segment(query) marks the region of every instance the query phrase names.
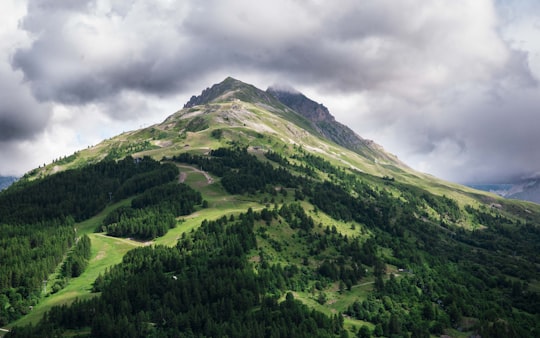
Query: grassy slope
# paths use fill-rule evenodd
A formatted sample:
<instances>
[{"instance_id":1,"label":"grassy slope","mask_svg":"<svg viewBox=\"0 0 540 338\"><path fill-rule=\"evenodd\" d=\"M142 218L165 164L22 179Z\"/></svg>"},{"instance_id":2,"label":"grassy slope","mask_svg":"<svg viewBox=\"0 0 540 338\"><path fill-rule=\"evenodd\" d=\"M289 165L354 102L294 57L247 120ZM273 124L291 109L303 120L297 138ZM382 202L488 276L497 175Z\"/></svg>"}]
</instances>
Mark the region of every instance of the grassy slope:
<instances>
[{"instance_id":1,"label":"grassy slope","mask_svg":"<svg viewBox=\"0 0 540 338\"><path fill-rule=\"evenodd\" d=\"M401 182L418 186L438 195L446 195L457 200L462 205L470 204L476 206L479 199L496 202L501 200L498 196L441 180L429 175L416 172L410 169L382 161L371 161L302 129L303 121L293 121L290 112L271 112L261 106L243 102L225 102L185 109L172 115L162 123L144 129L124 133L87 149L83 150L68 158L35 170L28 175L30 179L58 171L81 166L89 162L95 162L106 157L111 150L117 150L119 159L127 155L140 156L150 156L158 160L183 152L203 153L211 149L227 145L231 140L245 145L261 147L288 154L295 152L294 145L300 146L307 151L323 157L335 165L360 171L377 176L390 176ZM194 117L208 122L208 128L194 132L185 130ZM211 134L214 129L221 129L225 132L222 139L215 139ZM527 208L537 208L528 204Z\"/></svg>"}]
</instances>

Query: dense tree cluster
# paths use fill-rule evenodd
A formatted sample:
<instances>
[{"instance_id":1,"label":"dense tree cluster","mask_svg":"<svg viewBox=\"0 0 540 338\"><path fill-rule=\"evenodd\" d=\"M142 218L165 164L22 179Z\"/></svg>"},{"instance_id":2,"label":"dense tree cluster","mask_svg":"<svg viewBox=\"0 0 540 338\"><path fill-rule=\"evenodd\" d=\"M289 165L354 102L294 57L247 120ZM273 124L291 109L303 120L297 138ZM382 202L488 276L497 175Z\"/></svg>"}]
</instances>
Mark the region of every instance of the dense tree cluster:
<instances>
[{"instance_id":1,"label":"dense tree cluster","mask_svg":"<svg viewBox=\"0 0 540 338\"><path fill-rule=\"evenodd\" d=\"M160 246L139 248L131 251L124 257L123 262L96 281L95 288L101 291L101 296L85 301L77 301L69 308L65 306L53 308L36 327L13 328L10 337L23 337L38 333L42 335L60 334L67 329L90 328L92 337L138 337L157 336L180 337L283 337L334 337L343 332L343 317L339 315L328 317L307 307L294 299L293 294L288 294L284 302L280 302L273 296L267 296L269 282L264 281L264 277L255 273L247 258L247 254L256 248L256 238L253 230L256 219L262 219L260 214L250 210L233 220L224 217L215 221L204 221L196 232L182 238L174 248Z\"/></svg>"},{"instance_id":2,"label":"dense tree cluster","mask_svg":"<svg viewBox=\"0 0 540 338\"><path fill-rule=\"evenodd\" d=\"M188 154L184 153L174 157L175 161L199 165L202 169L222 177L221 183L226 190L231 194L254 193L262 191L269 185L280 185L288 187L294 187L298 185L299 179L283 167L275 168L269 163L260 161L254 156L249 154L245 148L221 148L211 151L209 157Z\"/></svg>"},{"instance_id":3,"label":"dense tree cluster","mask_svg":"<svg viewBox=\"0 0 540 338\"><path fill-rule=\"evenodd\" d=\"M82 235L77 241L77 243L73 249L69 253L67 258L64 262L62 266L62 275L67 278L80 276L85 269L91 256L91 243L90 238L86 235Z\"/></svg>"},{"instance_id":4,"label":"dense tree cluster","mask_svg":"<svg viewBox=\"0 0 540 338\"><path fill-rule=\"evenodd\" d=\"M4 325L16 319L29 311L29 307L38 303L43 280L47 279L48 274L54 270L62 260L65 254L75 241L74 223L72 217L61 221L40 222L33 225L23 226L16 226L5 224L0 224L0 279L0 325Z\"/></svg>"},{"instance_id":5,"label":"dense tree cluster","mask_svg":"<svg viewBox=\"0 0 540 338\"><path fill-rule=\"evenodd\" d=\"M104 220L102 225L96 231L105 231L109 235L117 237L130 237L143 240L153 239L164 235L171 228L176 227L176 217L189 214L195 210L195 206L202 204L202 199L201 194L184 184L179 184L175 182L155 187L147 190L139 196L133 199L130 207L121 207L110 212Z\"/></svg>"},{"instance_id":6,"label":"dense tree cluster","mask_svg":"<svg viewBox=\"0 0 540 338\"><path fill-rule=\"evenodd\" d=\"M40 298L43 282L63 260L68 251L76 241L75 222L89 218L103 209L108 203L146 190L174 180L179 171L173 164L162 164L147 157L135 159L128 157L120 161L105 161L82 168L61 172L35 181L21 180L0 194L0 326L9 322L28 312L31 306L35 305ZM88 257L89 243L88 238L82 237L77 246L64 262L62 272L67 277L74 277L83 271Z\"/></svg>"},{"instance_id":7,"label":"dense tree cluster","mask_svg":"<svg viewBox=\"0 0 540 338\"><path fill-rule=\"evenodd\" d=\"M136 159L127 157L119 162L105 161L79 169L69 170L34 181L19 181L8 189L0 194L0 214L4 223L16 225L21 224L28 224L51 219L59 219L70 215L77 221L87 219L103 209L112 199L120 199L133 194L139 193L153 186L172 181L179 171L171 164L161 164L147 157Z\"/></svg>"},{"instance_id":8,"label":"dense tree cluster","mask_svg":"<svg viewBox=\"0 0 540 338\"><path fill-rule=\"evenodd\" d=\"M104 230L109 236L120 237L125 237L143 240L148 240L165 235L168 230L176 226L176 218L171 212L160 212L153 208L140 209L127 208L118 209L114 213L117 218L114 222L110 223L104 222L103 226L99 228L99 231ZM108 220L112 220L109 216Z\"/></svg>"},{"instance_id":9,"label":"dense tree cluster","mask_svg":"<svg viewBox=\"0 0 540 338\"><path fill-rule=\"evenodd\" d=\"M437 195L389 177L375 177L334 166L326 160L299 150L293 159L268 151L265 161L260 161L242 148L219 148L207 156L180 154L173 160L195 165L218 176L227 191L236 194L250 194L294 190L294 198L301 202L276 204L256 212L250 209L246 213L203 222L199 229L181 238L175 248L147 247L128 252L122 263L98 278L93 289L102 293L100 297L53 309L37 327L19 328L13 331L14 337L41 331L51 335L69 329L85 329L95 336L333 336L344 333L342 315L327 317L302 305L290 293L283 302L277 300L287 291L309 291L321 305L327 302L325 291L332 285L339 285L339 292L349 292L368 275L373 282L373 292L365 298L352 301L346 313L350 317L374 323L374 329L364 326L357 329L358 336L425 337L442 334L450 327L492 337L535 337L540 331L540 297L531 285L538 280L540 230L536 216L527 214L518 221L515 215L493 208L468 206L464 208L451 198ZM161 217L161 225L166 223L169 207L182 205L181 200L168 199L177 195L173 186L141 183L140 188L128 191L140 193L130 207L120 208L108 215L104 224L108 227L133 224L148 210ZM308 204L334 218L358 227L358 236L344 235L332 224L316 224L303 207ZM121 181L146 182L144 172ZM272 255L283 255L287 262L274 263ZM283 231L291 235L286 239L272 234ZM466 222L476 230L466 230L459 225ZM130 237L138 232L129 229Z\"/></svg>"}]
</instances>

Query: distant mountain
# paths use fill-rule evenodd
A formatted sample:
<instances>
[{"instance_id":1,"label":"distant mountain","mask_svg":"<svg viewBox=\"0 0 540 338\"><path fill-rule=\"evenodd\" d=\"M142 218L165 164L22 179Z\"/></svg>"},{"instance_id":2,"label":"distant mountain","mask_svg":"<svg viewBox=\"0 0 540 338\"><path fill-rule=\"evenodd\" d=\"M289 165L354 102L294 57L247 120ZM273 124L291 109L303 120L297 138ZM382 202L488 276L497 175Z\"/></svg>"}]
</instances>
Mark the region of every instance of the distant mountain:
<instances>
[{"instance_id":1,"label":"distant mountain","mask_svg":"<svg viewBox=\"0 0 540 338\"><path fill-rule=\"evenodd\" d=\"M473 185L469 185L473 188L491 192L506 198L512 199L516 199L534 202L540 204L540 179L529 179L518 183L510 184L495 184Z\"/></svg>"},{"instance_id":2,"label":"distant mountain","mask_svg":"<svg viewBox=\"0 0 540 338\"><path fill-rule=\"evenodd\" d=\"M11 176L0 176L0 190L6 189L8 187L17 180L17 177Z\"/></svg>"},{"instance_id":3,"label":"distant mountain","mask_svg":"<svg viewBox=\"0 0 540 338\"><path fill-rule=\"evenodd\" d=\"M480 190L485 191L504 197L508 194L509 190L513 187L513 184L468 184L469 187Z\"/></svg>"},{"instance_id":4,"label":"distant mountain","mask_svg":"<svg viewBox=\"0 0 540 338\"><path fill-rule=\"evenodd\" d=\"M531 201L536 203L540 203L540 179L533 179L525 181L519 184L514 184L513 186L504 197L523 200Z\"/></svg>"}]
</instances>

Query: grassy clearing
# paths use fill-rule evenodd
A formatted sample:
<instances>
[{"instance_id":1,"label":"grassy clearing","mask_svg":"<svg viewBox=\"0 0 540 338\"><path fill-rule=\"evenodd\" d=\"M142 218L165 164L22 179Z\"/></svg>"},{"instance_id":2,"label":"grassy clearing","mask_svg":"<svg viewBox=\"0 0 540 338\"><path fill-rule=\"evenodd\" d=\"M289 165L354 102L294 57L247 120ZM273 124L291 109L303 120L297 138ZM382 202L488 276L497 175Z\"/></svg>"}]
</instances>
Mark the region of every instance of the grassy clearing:
<instances>
[{"instance_id":1,"label":"grassy clearing","mask_svg":"<svg viewBox=\"0 0 540 338\"><path fill-rule=\"evenodd\" d=\"M95 216L87 220L81 222L76 225L78 235L89 234L95 232L96 228L101 225L103 220L111 211L116 209L121 206L126 206L130 205L131 201L132 201L133 197L109 205L103 210Z\"/></svg>"},{"instance_id":2,"label":"grassy clearing","mask_svg":"<svg viewBox=\"0 0 540 338\"><path fill-rule=\"evenodd\" d=\"M42 318L43 314L52 307L72 303L76 298L84 299L96 296L90 292L92 284L99 274L104 273L107 268L113 265L120 263L126 252L143 244L137 242L119 238L106 237L104 234L96 233L89 234L92 244L92 257L86 270L81 276L71 279L66 287L57 293L47 296L27 315L15 322L11 324L7 327L22 326L30 324L35 324Z\"/></svg>"},{"instance_id":3,"label":"grassy clearing","mask_svg":"<svg viewBox=\"0 0 540 338\"><path fill-rule=\"evenodd\" d=\"M61 290L55 294L47 293L40 303L35 306L31 312L17 321L8 325L8 327L29 325L28 324L36 324L51 307L72 303L76 298L85 299L95 296L91 292L92 284L99 275L104 273L106 269L121 262L122 258L126 252L138 246L144 245L142 243L120 238L115 238L106 236L102 233L94 233L95 229L100 225L108 213L121 206L125 206L131 203L132 197L113 204L108 205L105 209L95 216L76 225L78 235L87 234L90 238L92 246L92 256L86 269L79 277L70 279L67 285ZM47 287L49 292L59 273L60 264L56 272L52 273L48 279L49 281Z\"/></svg>"},{"instance_id":4,"label":"grassy clearing","mask_svg":"<svg viewBox=\"0 0 540 338\"><path fill-rule=\"evenodd\" d=\"M333 219L325 213L321 211L316 209L313 205L307 202L302 202L302 206L307 213L314 219L317 224L322 223L323 227L329 226L330 227L335 226L338 232L349 237L349 238L360 237L366 238L370 236L369 231L362 225L354 221L348 222Z\"/></svg>"},{"instance_id":5,"label":"grassy clearing","mask_svg":"<svg viewBox=\"0 0 540 338\"><path fill-rule=\"evenodd\" d=\"M256 210L261 208L261 205L254 200L246 197L229 195L218 182L217 178L213 177L210 184L207 177L210 176L191 166L185 165L178 165L179 169L186 174L184 183L201 192L203 199L208 202L209 208L199 210L189 216L183 217L179 220L177 227L170 230L163 236L154 240L153 243L160 245L174 246L183 233L191 232L199 226L203 220L214 220L224 216L244 212L250 207Z\"/></svg>"},{"instance_id":6,"label":"grassy clearing","mask_svg":"<svg viewBox=\"0 0 540 338\"><path fill-rule=\"evenodd\" d=\"M362 301L367 297L362 290L360 293L358 288L351 291L346 291L341 294L334 290L337 288L334 286L331 291L325 290L324 292L327 298L327 302L322 305L317 301L319 295L319 291L313 292L293 292L295 298L299 300L307 306L330 316L343 313L347 308L350 305L356 300ZM355 319L348 316L344 315L344 327L349 330L352 334L356 334L357 330L363 325L367 325L372 331L375 326L371 323Z\"/></svg>"}]
</instances>

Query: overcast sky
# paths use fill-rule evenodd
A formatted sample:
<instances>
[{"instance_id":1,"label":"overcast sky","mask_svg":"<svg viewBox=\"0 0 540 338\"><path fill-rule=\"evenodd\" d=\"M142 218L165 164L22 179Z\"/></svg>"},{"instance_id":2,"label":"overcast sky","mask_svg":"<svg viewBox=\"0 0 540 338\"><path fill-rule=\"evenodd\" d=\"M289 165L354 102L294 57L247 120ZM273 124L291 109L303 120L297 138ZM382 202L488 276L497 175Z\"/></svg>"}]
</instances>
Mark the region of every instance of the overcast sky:
<instances>
[{"instance_id":1,"label":"overcast sky","mask_svg":"<svg viewBox=\"0 0 540 338\"><path fill-rule=\"evenodd\" d=\"M20 175L33 168L122 132L159 122L180 108L193 95L230 75L263 89L274 84L290 85L328 107L337 120L348 125L363 137L372 139L416 169L459 183L505 183L540 174L540 2L533 0L372 0L308 1L292 0L255 1L249 0L161 1L125 0L1 0L0 8L0 175Z\"/></svg>"}]
</instances>

